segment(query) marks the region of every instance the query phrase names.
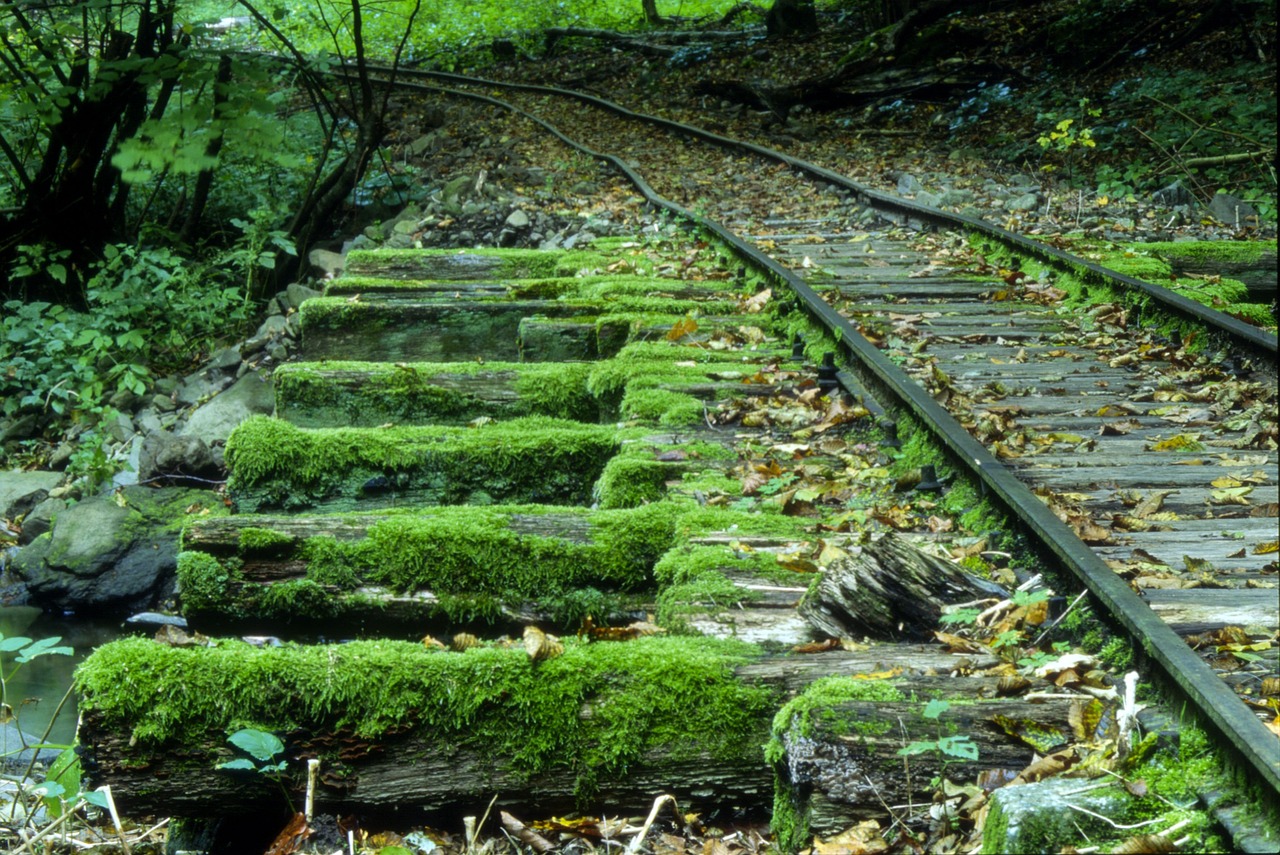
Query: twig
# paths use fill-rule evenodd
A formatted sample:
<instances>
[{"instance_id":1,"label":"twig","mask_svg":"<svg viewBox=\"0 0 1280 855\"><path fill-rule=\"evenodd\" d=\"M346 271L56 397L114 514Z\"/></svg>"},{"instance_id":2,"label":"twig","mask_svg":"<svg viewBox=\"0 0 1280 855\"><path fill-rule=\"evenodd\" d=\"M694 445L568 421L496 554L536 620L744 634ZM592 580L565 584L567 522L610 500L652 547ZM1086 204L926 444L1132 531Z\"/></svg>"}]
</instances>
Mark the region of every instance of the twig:
<instances>
[{"instance_id":1,"label":"twig","mask_svg":"<svg viewBox=\"0 0 1280 855\"><path fill-rule=\"evenodd\" d=\"M314 797L320 765L320 760L317 758L310 758L307 763L308 769L307 789L306 789L304 814L305 820L308 825L312 822L314 803Z\"/></svg>"},{"instance_id":2,"label":"twig","mask_svg":"<svg viewBox=\"0 0 1280 855\"><path fill-rule=\"evenodd\" d=\"M668 794L663 794L656 799L646 820L636 837L635 836L627 847L627 855L635 855L639 850L658 814L660 809L665 803L670 802L678 818L680 817L678 806L674 797Z\"/></svg>"},{"instance_id":3,"label":"twig","mask_svg":"<svg viewBox=\"0 0 1280 855\"><path fill-rule=\"evenodd\" d=\"M1129 825L1119 824L1105 816L1076 805L1070 803L1066 803L1067 807L1098 819L1102 820L1118 830L1131 830L1154 824L1162 821L1162 817L1158 817L1138 823Z\"/></svg>"},{"instance_id":4,"label":"twig","mask_svg":"<svg viewBox=\"0 0 1280 855\"><path fill-rule=\"evenodd\" d=\"M115 829L120 838L121 845L125 855L131 855L131 849L121 823L119 815L111 792L110 785L104 785L97 789L105 796L107 807Z\"/></svg>"},{"instance_id":5,"label":"twig","mask_svg":"<svg viewBox=\"0 0 1280 855\"><path fill-rule=\"evenodd\" d=\"M1059 624L1063 621L1066 617L1081 601L1088 593L1087 589L1079 594L1068 606L1066 610L1049 624L1034 641L1031 646L1037 648L1047 635Z\"/></svg>"}]
</instances>

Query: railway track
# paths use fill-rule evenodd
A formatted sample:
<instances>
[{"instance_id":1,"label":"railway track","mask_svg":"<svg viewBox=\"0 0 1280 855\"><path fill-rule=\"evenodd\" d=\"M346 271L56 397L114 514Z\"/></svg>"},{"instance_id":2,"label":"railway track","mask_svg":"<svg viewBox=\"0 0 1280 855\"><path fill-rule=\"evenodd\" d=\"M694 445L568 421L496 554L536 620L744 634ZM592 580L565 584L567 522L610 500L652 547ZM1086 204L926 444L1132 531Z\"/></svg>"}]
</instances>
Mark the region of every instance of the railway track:
<instances>
[{"instance_id":1,"label":"railway track","mask_svg":"<svg viewBox=\"0 0 1280 855\"><path fill-rule=\"evenodd\" d=\"M675 122L639 114L582 93L426 72L420 76L460 93L493 94L553 128L573 128L572 142L629 169L653 189L649 199L704 224L722 222L719 233L763 267L765 255L783 266L811 310L844 342L849 372L889 402L929 424L954 454L950 465L988 486L1074 573L1216 724L1272 789L1280 787L1279 742L1267 743L1256 717L1223 692L1174 633L1163 632L1151 615L1174 622L1185 636L1240 623L1276 629L1275 557L1277 500L1275 336L1168 291L985 223L883 196L816 165ZM1115 288L1120 295L1066 313L1058 278L1073 275L1088 283ZM817 197L806 221L771 221L771 211L789 209L798 195ZM638 133L618 132L617 122L639 122L682 141L666 148ZM1144 295L1154 307L1154 320L1123 300L1124 289ZM1159 332L1161 314L1190 322L1181 333ZM964 234L979 234L989 257L960 248ZM761 190L740 181L751 170L770 177ZM852 228L870 210L878 215L873 228ZM582 117L587 110L603 117L593 123Z\"/></svg>"},{"instance_id":2,"label":"railway track","mask_svg":"<svg viewBox=\"0 0 1280 855\"><path fill-rule=\"evenodd\" d=\"M1275 337L1174 294L983 223L875 193L821 167L671 122L643 117L577 93L424 73L398 85L434 98L480 101L520 115L625 174L647 200L710 233L756 275L756 295L730 295L699 249L684 259L681 277L661 284L604 280L656 262L629 243L543 269L535 258L364 253L303 315L305 359L277 377L279 424L254 424L227 453L241 515L188 528L184 604L195 623L236 628L275 616L263 592L304 570L329 619L373 620L404 635L430 612L466 623L563 625L600 604L557 610L542 594L564 595L529 538L559 538L582 574L573 584L618 593L614 613L645 612L656 593L626 581L626 561L647 560L660 578L664 555L726 549L742 567L728 577L742 598L729 613L709 607L722 594L690 593L673 612L687 628L779 646L812 646L815 632L794 611L815 570L860 552L862 524L914 531L918 545L932 540L922 516L896 525L894 497L854 514L831 511L840 501L859 511L848 484L854 437L832 428L856 424L879 450L859 466L876 471L905 442L916 464L900 487L978 527L977 507L998 506L1011 531L969 530L956 542L1017 584L1027 580L998 566L1010 547L1060 577L1068 615L1085 594L1105 621L1125 634L1142 671L1182 699L1266 799L1280 792L1280 740L1267 728L1263 681L1276 678L1274 650L1232 661L1223 627L1247 624L1246 644L1276 633L1275 564L1277 490ZM411 554L422 534L397 517L359 516L382 509L478 503L495 511L423 512L432 525L467 525L468 548L505 557L457 559L454 541L423 540L409 591L367 571L351 589L348 545L383 541ZM809 528L750 532L680 516L675 541L614 543L604 533L610 508L637 509L643 526L671 526L664 499L738 511L780 491ZM535 566L542 581L521 583L525 606L469 600L426 566L436 562L482 587L510 561ZM690 790L748 803L762 785L745 764L707 784L689 767ZM501 487L511 461L486 458L460 424L491 430L488 440L546 467ZM97 750L125 791L149 805L118 741L100 721ZM794 695L808 663L738 665ZM586 396L534 394L565 377L535 367L563 361L579 364ZM898 655L881 650L870 658L829 652L828 673L888 673L878 666ZM808 408L799 424L806 442L779 442L779 409ZM564 646L533 633L524 640L533 662L555 659ZM384 807L398 796L364 782L342 796ZM790 584L747 569L762 556L799 573ZM452 804L425 782L400 778L420 803ZM903 667L927 683L937 647L901 654L929 664ZM323 467L356 448L350 486ZM604 796L634 800L637 788L622 780L596 782ZM658 346L683 347L676 360L645 368ZM588 505L594 510L506 511L529 504ZM383 442L377 426L429 421ZM822 472L839 473L845 491L814 488ZM488 422L527 417L568 419L552 426L532 421L488 428ZM709 472L738 482L738 492L716 495ZM968 673L993 652L980 645L955 673ZM598 425L616 418L641 432L617 434ZM612 630L619 637L650 632L642 621ZM410 404L388 408L391 391L408 388ZM369 749L344 733L348 761ZM777 338L777 329L806 330L795 342ZM306 432L332 425L353 426L350 433ZM446 390L467 405L442 408ZM569 797L550 784L546 804ZM199 786L183 810L201 810ZM1068 279L1096 292L1087 303ZM647 369L659 380L631 385Z\"/></svg>"}]
</instances>

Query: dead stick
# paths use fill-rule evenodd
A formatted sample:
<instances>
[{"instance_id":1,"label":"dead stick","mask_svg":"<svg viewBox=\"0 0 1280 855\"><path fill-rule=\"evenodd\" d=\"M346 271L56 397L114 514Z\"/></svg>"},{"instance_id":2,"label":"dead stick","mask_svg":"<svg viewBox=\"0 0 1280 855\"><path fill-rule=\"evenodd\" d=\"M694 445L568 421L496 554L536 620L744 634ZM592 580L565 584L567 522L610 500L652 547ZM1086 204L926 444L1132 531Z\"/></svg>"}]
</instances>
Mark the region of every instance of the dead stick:
<instances>
[{"instance_id":1,"label":"dead stick","mask_svg":"<svg viewBox=\"0 0 1280 855\"><path fill-rule=\"evenodd\" d=\"M522 822L506 811L500 811L500 819L504 828L522 842L540 853L547 853L555 850L557 846L535 831L531 829Z\"/></svg>"},{"instance_id":2,"label":"dead stick","mask_svg":"<svg viewBox=\"0 0 1280 855\"><path fill-rule=\"evenodd\" d=\"M115 829L120 838L122 847L125 855L131 855L131 849L122 826L118 812L111 792L110 785L104 785L98 789L105 797L108 809L110 815Z\"/></svg>"},{"instance_id":3,"label":"dead stick","mask_svg":"<svg viewBox=\"0 0 1280 855\"><path fill-rule=\"evenodd\" d=\"M312 822L314 803L314 797L320 764L320 760L316 758L308 759L308 779L305 800L305 805L304 816L308 825Z\"/></svg>"},{"instance_id":4,"label":"dead stick","mask_svg":"<svg viewBox=\"0 0 1280 855\"><path fill-rule=\"evenodd\" d=\"M662 805L669 801L672 805L678 817L680 816L677 804L674 797L668 794L663 794L656 799L648 816L640 831L627 847L627 855L635 855L639 850L650 828L654 822Z\"/></svg>"}]
</instances>

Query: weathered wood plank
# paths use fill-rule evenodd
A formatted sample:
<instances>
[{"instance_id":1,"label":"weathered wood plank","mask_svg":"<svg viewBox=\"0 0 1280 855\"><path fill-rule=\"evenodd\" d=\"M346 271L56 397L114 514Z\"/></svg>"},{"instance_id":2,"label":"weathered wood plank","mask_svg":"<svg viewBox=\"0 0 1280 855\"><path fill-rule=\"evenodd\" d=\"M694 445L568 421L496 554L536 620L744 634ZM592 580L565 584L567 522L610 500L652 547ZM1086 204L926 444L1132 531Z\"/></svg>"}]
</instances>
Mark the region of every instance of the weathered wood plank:
<instances>
[{"instance_id":1,"label":"weathered wood plank","mask_svg":"<svg viewBox=\"0 0 1280 855\"><path fill-rule=\"evenodd\" d=\"M1231 625L1246 627L1260 627L1274 631L1280 624L1280 604L1276 589L1171 589L1145 590L1141 593L1154 612L1179 633L1185 635L1201 633Z\"/></svg>"}]
</instances>

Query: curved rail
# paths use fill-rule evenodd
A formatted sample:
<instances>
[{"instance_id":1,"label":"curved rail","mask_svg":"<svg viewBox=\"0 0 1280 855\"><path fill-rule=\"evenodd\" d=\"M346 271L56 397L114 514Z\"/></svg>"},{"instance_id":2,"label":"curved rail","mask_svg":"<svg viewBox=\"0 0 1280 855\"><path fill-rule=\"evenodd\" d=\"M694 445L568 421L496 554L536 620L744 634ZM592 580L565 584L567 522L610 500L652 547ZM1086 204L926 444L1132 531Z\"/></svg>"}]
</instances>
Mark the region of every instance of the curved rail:
<instances>
[{"instance_id":1,"label":"curved rail","mask_svg":"<svg viewBox=\"0 0 1280 855\"><path fill-rule=\"evenodd\" d=\"M395 85L485 102L530 119L568 146L609 164L627 177L649 203L693 222L730 246L741 259L789 286L812 317L837 336L858 382L909 409L950 451L956 460L1085 585L1109 615L1142 645L1142 652L1179 693L1193 704L1206 727L1222 739L1253 780L1280 797L1280 742L1173 630L1042 501L930 395L815 292L804 280L721 224L658 194L635 170L615 156L586 147L541 118L498 98L465 90L400 82ZM641 114L585 93L527 84L508 83L439 72L411 72L412 75L478 86L519 90L575 98L634 120L652 123L671 131L780 162L821 180L853 191L866 206L909 223L974 231L1056 265L1074 267L1107 282L1138 290L1172 313L1211 327L1242 349L1275 363L1277 338L1159 286L1137 280L971 217L948 213L873 191L829 170L752 143L735 140L663 118Z\"/></svg>"}]
</instances>

